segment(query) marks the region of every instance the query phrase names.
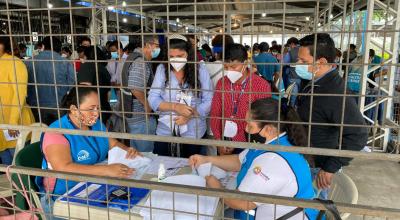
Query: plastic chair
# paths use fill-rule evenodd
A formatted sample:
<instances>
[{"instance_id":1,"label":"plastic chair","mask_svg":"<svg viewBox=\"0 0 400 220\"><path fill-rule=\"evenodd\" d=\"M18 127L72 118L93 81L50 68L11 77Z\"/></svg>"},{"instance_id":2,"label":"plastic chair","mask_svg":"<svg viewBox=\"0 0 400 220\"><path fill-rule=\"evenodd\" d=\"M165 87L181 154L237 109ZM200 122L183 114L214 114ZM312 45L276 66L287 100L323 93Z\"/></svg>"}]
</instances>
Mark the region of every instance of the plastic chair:
<instances>
[{"instance_id":1,"label":"plastic chair","mask_svg":"<svg viewBox=\"0 0 400 220\"><path fill-rule=\"evenodd\" d=\"M13 162L12 164L15 165L15 162L16 156L20 150L24 148L25 147L27 143L26 143L30 135L30 141L31 145L33 143L39 142L41 137L42 132L38 131L31 131L33 132L27 131L21 131L20 133L20 137L18 138L16 146L14 155ZM35 124L31 124L30 127L49 127L45 124L41 123L33 123Z\"/></svg>"},{"instance_id":2,"label":"plastic chair","mask_svg":"<svg viewBox=\"0 0 400 220\"><path fill-rule=\"evenodd\" d=\"M15 165L33 168L41 168L43 156L40 147L40 142L36 142L25 147L18 152L15 161ZM32 199L32 203L38 208L42 208L41 205L40 200L37 194L38 189L35 183L35 176L21 175L20 176L23 184L27 190L28 195ZM20 192L15 191L15 205L19 208L23 210L28 210L29 208L28 204L23 196ZM18 176L16 174L12 174L12 179L17 186L21 188L20 184L18 180ZM41 215L41 219L45 219L44 215Z\"/></svg>"},{"instance_id":3,"label":"plastic chair","mask_svg":"<svg viewBox=\"0 0 400 220\"><path fill-rule=\"evenodd\" d=\"M350 177L343 173L344 172L339 172L334 176L329 195L329 199L335 202L345 203L352 204L357 204L358 200L358 190L355 184ZM348 218L351 214L349 213L341 213L341 216L342 220L344 220ZM328 212L327 219L329 220L333 219L333 217L329 215L329 213Z\"/></svg>"}]
</instances>

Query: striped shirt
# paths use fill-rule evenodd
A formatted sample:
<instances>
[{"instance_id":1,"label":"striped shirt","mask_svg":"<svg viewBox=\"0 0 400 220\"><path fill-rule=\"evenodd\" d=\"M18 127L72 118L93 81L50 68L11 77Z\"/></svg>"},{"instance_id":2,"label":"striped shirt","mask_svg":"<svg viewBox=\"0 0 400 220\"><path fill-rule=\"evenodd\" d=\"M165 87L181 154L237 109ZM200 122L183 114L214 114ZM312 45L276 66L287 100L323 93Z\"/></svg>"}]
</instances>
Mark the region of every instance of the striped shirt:
<instances>
[{"instance_id":1,"label":"striped shirt","mask_svg":"<svg viewBox=\"0 0 400 220\"><path fill-rule=\"evenodd\" d=\"M268 82L256 74L251 74L241 83L239 82L232 84L226 76L220 79L217 84L212 102L210 117L211 129L214 135L214 138L218 140L222 139L222 134L225 122L227 118L237 123L238 127L238 133L232 139L233 141L246 142L245 132L244 134L246 124L245 120L245 116L250 104L257 99L271 97L271 88ZM233 116L234 103L232 103L237 101L237 114ZM245 87L242 95L240 95L243 87Z\"/></svg>"},{"instance_id":2,"label":"striped shirt","mask_svg":"<svg viewBox=\"0 0 400 220\"><path fill-rule=\"evenodd\" d=\"M139 57L135 59L129 67L129 71L128 86L131 90L136 90L145 92L147 88L147 82L152 74L152 80L154 77L152 67L150 63L144 63L143 57ZM144 117L145 110L143 105L139 100L134 98L132 101L132 109L133 115L131 118L127 118L128 123L135 123L142 122L146 121L146 117ZM142 54L141 50L137 49L134 51Z\"/></svg>"}]
</instances>

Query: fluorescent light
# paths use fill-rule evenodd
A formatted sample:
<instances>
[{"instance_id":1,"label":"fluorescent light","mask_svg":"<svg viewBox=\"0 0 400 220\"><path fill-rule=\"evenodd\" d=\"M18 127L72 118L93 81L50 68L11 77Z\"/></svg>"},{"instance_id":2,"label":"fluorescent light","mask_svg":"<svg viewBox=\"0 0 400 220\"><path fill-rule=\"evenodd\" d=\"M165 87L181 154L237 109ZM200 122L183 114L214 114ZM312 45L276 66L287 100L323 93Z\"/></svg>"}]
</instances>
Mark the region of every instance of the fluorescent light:
<instances>
[{"instance_id":1,"label":"fluorescent light","mask_svg":"<svg viewBox=\"0 0 400 220\"><path fill-rule=\"evenodd\" d=\"M224 31L221 29L218 31L221 33Z\"/></svg>"},{"instance_id":2,"label":"fluorescent light","mask_svg":"<svg viewBox=\"0 0 400 220\"><path fill-rule=\"evenodd\" d=\"M4 25L6 25L6 22L1 23Z\"/></svg>"},{"instance_id":3,"label":"fluorescent light","mask_svg":"<svg viewBox=\"0 0 400 220\"><path fill-rule=\"evenodd\" d=\"M321 25L321 23L318 23L317 26L320 27Z\"/></svg>"},{"instance_id":4,"label":"fluorescent light","mask_svg":"<svg viewBox=\"0 0 400 220\"><path fill-rule=\"evenodd\" d=\"M108 10L112 11L113 10L115 9L114 6L108 6Z\"/></svg>"},{"instance_id":5,"label":"fluorescent light","mask_svg":"<svg viewBox=\"0 0 400 220\"><path fill-rule=\"evenodd\" d=\"M265 12L261 14L262 17L266 17L267 14Z\"/></svg>"},{"instance_id":6,"label":"fluorescent light","mask_svg":"<svg viewBox=\"0 0 400 220\"><path fill-rule=\"evenodd\" d=\"M126 7L127 6L126 1L123 1L122 3L122 7Z\"/></svg>"},{"instance_id":7,"label":"fluorescent light","mask_svg":"<svg viewBox=\"0 0 400 220\"><path fill-rule=\"evenodd\" d=\"M273 32L273 30L270 30L271 35Z\"/></svg>"},{"instance_id":8,"label":"fluorescent light","mask_svg":"<svg viewBox=\"0 0 400 220\"><path fill-rule=\"evenodd\" d=\"M128 19L126 18L124 18L122 19L123 23L127 23L128 21Z\"/></svg>"},{"instance_id":9,"label":"fluorescent light","mask_svg":"<svg viewBox=\"0 0 400 220\"><path fill-rule=\"evenodd\" d=\"M334 15L333 17L333 14L330 14L330 19L333 19Z\"/></svg>"},{"instance_id":10,"label":"fluorescent light","mask_svg":"<svg viewBox=\"0 0 400 220\"><path fill-rule=\"evenodd\" d=\"M308 17L305 17L306 22L307 21L310 21L310 17L306 16Z\"/></svg>"},{"instance_id":11,"label":"fluorescent light","mask_svg":"<svg viewBox=\"0 0 400 220\"><path fill-rule=\"evenodd\" d=\"M49 3L48 2L47 6L49 9L53 8L53 4Z\"/></svg>"},{"instance_id":12,"label":"fluorescent light","mask_svg":"<svg viewBox=\"0 0 400 220\"><path fill-rule=\"evenodd\" d=\"M178 18L176 18L176 22L178 22L179 24L180 20L179 18Z\"/></svg>"},{"instance_id":13,"label":"fluorescent light","mask_svg":"<svg viewBox=\"0 0 400 220\"><path fill-rule=\"evenodd\" d=\"M299 31L299 28L297 26L296 31Z\"/></svg>"}]
</instances>

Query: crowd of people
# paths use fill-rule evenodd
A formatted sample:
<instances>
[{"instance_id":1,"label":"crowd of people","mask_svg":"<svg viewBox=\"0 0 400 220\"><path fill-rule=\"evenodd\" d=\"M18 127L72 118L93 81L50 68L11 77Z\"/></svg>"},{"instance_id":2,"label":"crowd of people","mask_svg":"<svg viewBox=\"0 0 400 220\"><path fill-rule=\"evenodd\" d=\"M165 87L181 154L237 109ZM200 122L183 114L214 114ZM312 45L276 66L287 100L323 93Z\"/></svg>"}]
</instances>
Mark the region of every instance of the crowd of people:
<instances>
[{"instance_id":1,"label":"crowd of people","mask_svg":"<svg viewBox=\"0 0 400 220\"><path fill-rule=\"evenodd\" d=\"M68 47L63 47L58 37L45 37L39 46L40 52L31 59L22 60L13 53L10 38L0 36L0 82L0 95L2 106L1 123L14 125L41 122L55 128L121 132L202 139L210 139L289 146L297 146L360 151L366 146L368 134L365 120L359 110L357 97L342 96L351 93L358 94L362 72L352 67L339 69L341 56L329 34L307 35L301 39L289 38L283 47L276 42L261 42L249 48L237 43L228 35L216 35L210 45L206 44L199 47L194 35L171 34L164 39L159 36L145 35L124 47L119 41L109 42L105 49L93 44L88 36L81 39L76 51L78 59L70 60L74 52ZM320 195L326 199L333 176L349 163L350 158L327 156L315 156L220 146L216 147L137 140L124 141L111 138L61 134L46 132L42 138L41 146L44 156L43 169L109 176L128 177L135 171L121 164L107 165L95 165L107 157L108 150L116 146L128 150L128 157L133 158L143 152L152 152L159 155L187 157L192 167L209 162L225 170L238 172L237 189L241 191L309 199L314 198L312 180L324 192ZM256 218L275 215L274 206L248 201L225 199L226 205L236 210L235 217L245 219L250 210L256 209ZM37 183L43 191L61 194L74 185L48 178L38 178ZM312 209L299 210L294 207L280 206L276 211L276 218L290 213L293 219L303 219L303 210L309 220L317 218L318 212ZM8 141L0 134L2 164L11 164L15 141ZM349 50L343 53L343 63L358 62L363 57L357 54L355 46L351 45ZM381 60L372 49L369 53L371 66L380 64ZM208 187L221 188L221 183L210 175L207 180ZM371 77L375 82L388 71L381 67ZM287 100L281 93L292 86L292 96ZM42 197L43 205L52 204L52 197ZM9 136L18 137L18 131L7 130ZM352 125L341 128L338 124Z\"/></svg>"}]
</instances>

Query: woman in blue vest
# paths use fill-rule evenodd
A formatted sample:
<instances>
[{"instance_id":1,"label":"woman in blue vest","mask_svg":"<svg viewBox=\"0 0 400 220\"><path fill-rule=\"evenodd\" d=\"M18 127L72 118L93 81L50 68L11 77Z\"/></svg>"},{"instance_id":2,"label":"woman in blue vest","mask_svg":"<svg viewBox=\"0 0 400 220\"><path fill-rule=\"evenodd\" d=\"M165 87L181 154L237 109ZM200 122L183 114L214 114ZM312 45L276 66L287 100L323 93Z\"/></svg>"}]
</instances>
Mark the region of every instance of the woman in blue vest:
<instances>
[{"instance_id":1,"label":"woman in blue vest","mask_svg":"<svg viewBox=\"0 0 400 220\"><path fill-rule=\"evenodd\" d=\"M41 143L41 148L44 155L42 165L42 169L54 170L66 172L126 178L132 175L134 170L122 164L114 164L108 165L106 164L96 165L105 160L109 150L113 147L117 146L127 151L127 158L133 158L139 154L134 148L130 148L113 138L100 137L81 135L60 134L49 132L42 134ZM72 88L68 94L63 99L62 107L69 111L59 119L51 124L49 128L59 128L77 130L106 131L105 126L99 119L99 97L96 89L92 88ZM36 182L41 192L46 192L55 195L61 195L65 193L67 188L70 189L78 183L61 179L37 177ZM50 197L43 196L42 200L45 210L51 208L46 204L51 204L56 196Z\"/></svg>"},{"instance_id":2,"label":"woman in blue vest","mask_svg":"<svg viewBox=\"0 0 400 220\"><path fill-rule=\"evenodd\" d=\"M237 178L237 190L244 192L291 197L303 199L314 199L314 193L310 169L307 161L301 154L285 152L276 152L252 149L247 149L238 155L214 156L207 156L195 155L189 158L189 163L193 166L197 167L201 164L210 162L214 165L228 171L239 172ZM279 103L275 100L267 98L257 100L252 103L251 107L246 116L246 135L252 142L286 146L306 146L307 138L304 127L298 124L273 123L275 121L292 121L299 122L297 113L291 108L284 112L279 112ZM295 207L261 203L234 199L224 198L225 204L235 210L235 218L242 219L252 219L261 220L278 219L283 216L287 217L292 214L293 216L285 219L296 220L316 220L319 211L312 209L302 209ZM213 176L206 177L208 187L215 188L222 188L221 182Z\"/></svg>"}]
</instances>

